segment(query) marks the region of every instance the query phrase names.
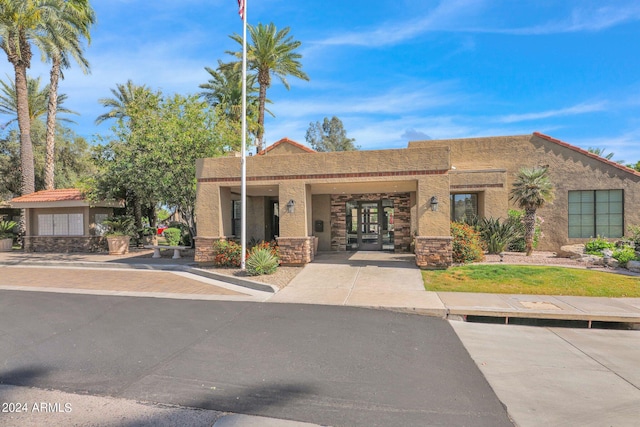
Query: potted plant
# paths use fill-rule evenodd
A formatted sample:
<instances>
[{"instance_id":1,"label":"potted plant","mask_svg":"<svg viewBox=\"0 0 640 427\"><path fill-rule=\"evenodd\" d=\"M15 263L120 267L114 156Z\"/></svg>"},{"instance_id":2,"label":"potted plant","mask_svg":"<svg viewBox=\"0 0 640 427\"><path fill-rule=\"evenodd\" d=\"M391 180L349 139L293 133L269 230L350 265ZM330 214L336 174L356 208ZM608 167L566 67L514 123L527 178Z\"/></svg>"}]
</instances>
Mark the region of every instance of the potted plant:
<instances>
[{"instance_id":1,"label":"potted plant","mask_svg":"<svg viewBox=\"0 0 640 427\"><path fill-rule=\"evenodd\" d=\"M0 221L0 252L7 252L12 250L14 235L13 230L17 224L15 221Z\"/></svg>"},{"instance_id":2,"label":"potted plant","mask_svg":"<svg viewBox=\"0 0 640 427\"><path fill-rule=\"evenodd\" d=\"M109 227L109 231L105 234L107 241L110 255L120 255L128 253L129 245L134 223L133 217L125 216L114 216L103 221L103 224Z\"/></svg>"}]
</instances>

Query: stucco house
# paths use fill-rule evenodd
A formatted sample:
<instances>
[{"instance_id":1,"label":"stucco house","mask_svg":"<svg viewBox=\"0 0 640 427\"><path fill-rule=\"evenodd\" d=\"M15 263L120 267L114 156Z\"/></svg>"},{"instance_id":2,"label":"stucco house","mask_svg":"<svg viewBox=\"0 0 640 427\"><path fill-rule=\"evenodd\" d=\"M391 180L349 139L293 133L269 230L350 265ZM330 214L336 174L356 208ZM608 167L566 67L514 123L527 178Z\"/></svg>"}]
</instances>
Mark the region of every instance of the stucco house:
<instances>
[{"instance_id":1,"label":"stucco house","mask_svg":"<svg viewBox=\"0 0 640 427\"><path fill-rule=\"evenodd\" d=\"M79 189L58 189L39 191L12 199L10 203L13 208L25 209L26 229L24 240L24 250L28 252L98 252L106 249L106 242L103 236L104 229L101 225L102 221L108 217L113 216L114 208L122 207L122 202L110 201L91 203Z\"/></svg>"},{"instance_id":2,"label":"stucco house","mask_svg":"<svg viewBox=\"0 0 640 427\"><path fill-rule=\"evenodd\" d=\"M586 242L592 236L621 237L629 224L640 224L640 173L538 132L528 135L442 140L411 141L404 149L339 152L316 152L285 137L256 155L247 158L247 238L277 239L283 264L304 264L313 261L316 248L323 251L372 250L415 251L417 265L424 268L446 267L451 264L450 222L467 213L503 219L514 205L508 198L512 183L520 168L548 165L550 177L555 187L555 201L538 212L544 221L539 249L555 251L565 244ZM230 157L200 159L197 163L197 201L198 235L196 239L196 262L212 261L212 245L215 240L238 238L240 227L240 158Z\"/></svg>"}]
</instances>

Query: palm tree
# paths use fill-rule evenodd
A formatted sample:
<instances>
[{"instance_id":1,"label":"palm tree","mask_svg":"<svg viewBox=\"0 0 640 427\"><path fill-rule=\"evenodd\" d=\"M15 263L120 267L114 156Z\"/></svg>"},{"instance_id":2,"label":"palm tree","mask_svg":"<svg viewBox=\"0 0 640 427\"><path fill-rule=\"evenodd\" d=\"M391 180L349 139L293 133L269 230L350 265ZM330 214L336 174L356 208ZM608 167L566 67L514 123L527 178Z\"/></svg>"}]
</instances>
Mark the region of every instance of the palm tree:
<instances>
[{"instance_id":1,"label":"palm tree","mask_svg":"<svg viewBox=\"0 0 640 427\"><path fill-rule=\"evenodd\" d=\"M303 56L294 51L302 45L300 41L294 40L292 36L288 36L291 28L287 27L278 31L273 23L266 25L248 26L251 37L251 42L247 47L247 60L248 68L256 72L259 86L258 129L256 144L256 148L259 153L262 149L264 130L264 118L267 89L270 87L272 75L278 78L288 91L290 87L286 77L290 75L308 81L309 77L302 70L302 66L299 60ZM231 38L242 45L243 41L242 36L234 33ZM242 52L228 52L241 60Z\"/></svg>"},{"instance_id":2,"label":"palm tree","mask_svg":"<svg viewBox=\"0 0 640 427\"><path fill-rule=\"evenodd\" d=\"M48 112L47 119L45 174L45 189L54 189L55 134L58 90L59 80L62 76L61 69L70 67L69 56L73 57L86 75L89 71L89 63L84 57L80 41L82 37L90 43L90 27L95 21L95 14L88 0L62 0L61 17L55 27L47 27L48 35L47 54L51 60Z\"/></svg>"},{"instance_id":3,"label":"palm tree","mask_svg":"<svg viewBox=\"0 0 640 427\"><path fill-rule=\"evenodd\" d=\"M40 87L41 81L41 77L35 78L28 77L27 87L28 91L28 99L29 119L31 123L47 114L48 108L50 90L48 84L43 88ZM14 81L8 81L0 80L0 114L5 114L13 117L2 126L5 127L17 121L18 120L17 111L17 95ZM78 113L62 106L67 98L67 94L60 94L57 98L57 112L69 114L78 114ZM61 118L58 120L66 122L73 123L71 119Z\"/></svg>"},{"instance_id":4,"label":"palm tree","mask_svg":"<svg viewBox=\"0 0 640 427\"><path fill-rule=\"evenodd\" d=\"M207 83L198 86L204 91L199 94L209 105L215 108L219 108L226 117L235 122L240 122L242 113L242 73L240 69L232 64L226 64L218 59L218 68L214 70L206 66L205 69L211 76ZM251 74L247 76L247 113L248 129L253 135L257 134L259 127L256 119L259 102L258 97L254 95L258 92L256 85L257 80L255 75ZM264 110L273 117L273 113L267 109ZM265 103L272 103L268 98Z\"/></svg>"},{"instance_id":5,"label":"palm tree","mask_svg":"<svg viewBox=\"0 0 640 427\"><path fill-rule=\"evenodd\" d=\"M106 113L100 115L95 121L96 124L100 124L105 121L111 119L123 119L128 116L127 109L132 103L135 98L142 97L149 97L152 93L150 89L145 85L139 86L133 83L132 80L128 80L125 84L117 84L115 89L110 89L113 96L112 98L102 98L97 101L106 108L111 109Z\"/></svg>"},{"instance_id":6,"label":"palm tree","mask_svg":"<svg viewBox=\"0 0 640 427\"><path fill-rule=\"evenodd\" d=\"M46 52L46 43L43 36L47 27L54 27L60 11L60 0L0 0L0 46L7 56L14 69L18 119L20 134L21 178L21 191L23 195L29 194L35 191L34 161L28 105L27 70L31 66L32 52L31 42L43 52Z\"/></svg>"},{"instance_id":7,"label":"palm tree","mask_svg":"<svg viewBox=\"0 0 640 427\"><path fill-rule=\"evenodd\" d=\"M510 200L513 200L524 212L523 221L525 229L525 239L526 255L529 256L533 253L533 244L536 220L536 213L537 209L542 207L553 200L554 192L554 188L548 176L548 166L530 168L524 168L519 171L513 184L510 193Z\"/></svg>"}]
</instances>

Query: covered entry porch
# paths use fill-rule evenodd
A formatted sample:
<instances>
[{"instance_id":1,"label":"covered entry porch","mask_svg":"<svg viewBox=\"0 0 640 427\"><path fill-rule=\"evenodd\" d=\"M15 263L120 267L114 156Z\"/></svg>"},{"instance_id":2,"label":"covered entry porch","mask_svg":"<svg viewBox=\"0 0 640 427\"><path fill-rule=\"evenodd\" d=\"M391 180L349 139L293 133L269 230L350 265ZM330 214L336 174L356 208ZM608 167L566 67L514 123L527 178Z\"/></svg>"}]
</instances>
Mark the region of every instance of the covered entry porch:
<instances>
[{"instance_id":1,"label":"covered entry porch","mask_svg":"<svg viewBox=\"0 0 640 427\"><path fill-rule=\"evenodd\" d=\"M247 240L277 240L280 250L281 261L285 264L304 264L312 262L317 251L342 252L360 250L411 252L415 249L417 265L441 267L450 264L448 149L439 148L428 150L388 150L326 153L302 151L295 153L273 149L266 154L247 158ZM211 259L212 243L219 239L239 239L241 203L239 160L232 157L199 160L197 171L197 201L198 235L196 239L196 262L206 262ZM440 210L431 208L430 200L440 200Z\"/></svg>"}]
</instances>

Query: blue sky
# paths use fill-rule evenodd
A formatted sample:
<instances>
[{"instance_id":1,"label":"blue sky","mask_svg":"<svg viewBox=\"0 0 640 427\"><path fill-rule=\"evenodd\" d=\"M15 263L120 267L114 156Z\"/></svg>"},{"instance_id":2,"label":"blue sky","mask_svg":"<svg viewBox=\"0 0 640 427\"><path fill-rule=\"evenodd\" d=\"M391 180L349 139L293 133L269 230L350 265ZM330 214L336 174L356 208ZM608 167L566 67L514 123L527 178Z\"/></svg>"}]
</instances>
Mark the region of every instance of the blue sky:
<instances>
[{"instance_id":1,"label":"blue sky","mask_svg":"<svg viewBox=\"0 0 640 427\"><path fill-rule=\"evenodd\" d=\"M614 158L636 163L640 158L640 4L638 0L299 0L248 0L248 17L251 24L272 22L279 28L289 26L294 37L302 42L303 68L310 77L310 83L291 78L289 92L276 80L268 92L275 118L267 117L265 137L268 144L286 136L304 144L308 124L335 115L341 118L349 135L364 149L405 147L409 140L528 134L539 131L583 148L598 147L616 153ZM243 31L235 0L93 0L98 20L87 54L93 72L87 77L76 67L66 71L60 90L70 96L66 106L81 113L73 128L91 141L95 134L109 134L110 123L94 126L94 119L105 111L96 100L110 96L110 89L130 79L167 93L197 93L208 77L204 66L215 67L218 59L231 60L225 52L240 47L227 36ZM30 75L48 78L47 69L35 55ZM9 63L1 61L0 72L11 75Z\"/></svg>"}]
</instances>

